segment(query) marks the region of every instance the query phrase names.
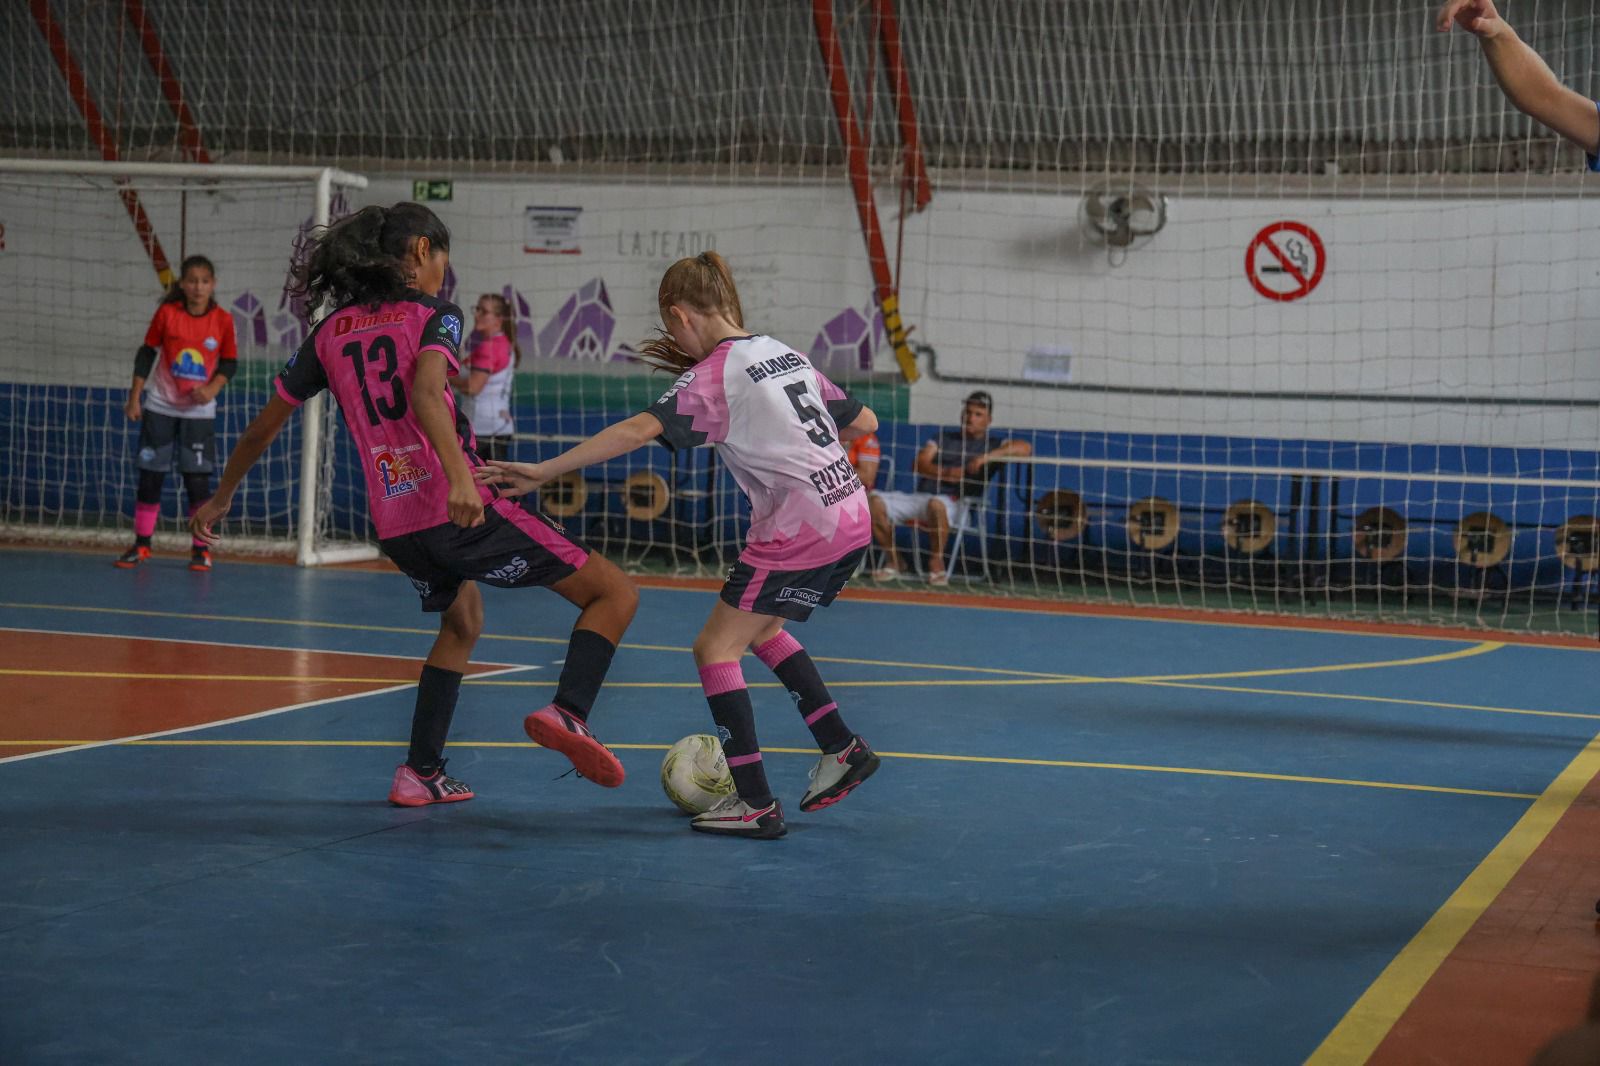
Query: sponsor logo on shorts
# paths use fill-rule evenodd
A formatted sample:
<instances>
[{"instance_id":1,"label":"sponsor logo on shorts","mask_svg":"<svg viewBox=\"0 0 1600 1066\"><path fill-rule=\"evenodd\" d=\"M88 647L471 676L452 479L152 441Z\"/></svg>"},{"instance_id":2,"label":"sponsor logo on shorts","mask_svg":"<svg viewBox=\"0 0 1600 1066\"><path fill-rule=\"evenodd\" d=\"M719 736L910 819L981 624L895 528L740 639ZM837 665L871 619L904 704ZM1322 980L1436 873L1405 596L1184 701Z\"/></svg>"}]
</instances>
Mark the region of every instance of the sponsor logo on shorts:
<instances>
[{"instance_id":1,"label":"sponsor logo on shorts","mask_svg":"<svg viewBox=\"0 0 1600 1066\"><path fill-rule=\"evenodd\" d=\"M431 583L417 578L411 578L409 579L418 593L423 597L431 596L432 588Z\"/></svg>"},{"instance_id":2,"label":"sponsor logo on shorts","mask_svg":"<svg viewBox=\"0 0 1600 1066\"><path fill-rule=\"evenodd\" d=\"M390 450L386 448L375 455L372 461L383 485L383 499L390 499L415 492L421 483L431 479L431 471L413 464L406 453L415 450L420 446Z\"/></svg>"},{"instance_id":3,"label":"sponsor logo on shorts","mask_svg":"<svg viewBox=\"0 0 1600 1066\"><path fill-rule=\"evenodd\" d=\"M512 583L518 581L529 573L531 567L521 556L513 556L507 565L484 574L484 579Z\"/></svg>"},{"instance_id":4,"label":"sponsor logo on shorts","mask_svg":"<svg viewBox=\"0 0 1600 1066\"><path fill-rule=\"evenodd\" d=\"M154 460L156 456L156 449L147 446L141 449L138 454L140 462L150 462Z\"/></svg>"},{"instance_id":5,"label":"sponsor logo on shorts","mask_svg":"<svg viewBox=\"0 0 1600 1066\"><path fill-rule=\"evenodd\" d=\"M779 603L795 601L814 607L820 603L822 593L808 588L785 586L775 598L775 602Z\"/></svg>"}]
</instances>

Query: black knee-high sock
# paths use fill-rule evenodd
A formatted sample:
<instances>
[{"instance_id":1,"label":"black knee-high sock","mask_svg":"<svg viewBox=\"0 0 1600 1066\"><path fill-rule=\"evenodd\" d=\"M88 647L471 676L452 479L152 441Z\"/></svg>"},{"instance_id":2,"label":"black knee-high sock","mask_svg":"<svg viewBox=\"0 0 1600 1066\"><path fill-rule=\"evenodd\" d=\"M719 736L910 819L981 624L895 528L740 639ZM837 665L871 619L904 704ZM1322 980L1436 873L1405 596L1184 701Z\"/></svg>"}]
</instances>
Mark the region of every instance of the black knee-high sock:
<instances>
[{"instance_id":1,"label":"black knee-high sock","mask_svg":"<svg viewBox=\"0 0 1600 1066\"><path fill-rule=\"evenodd\" d=\"M853 735L843 721L812 659L795 638L785 631L780 631L774 638L754 649L759 659L771 669L796 702L798 708L819 747L826 753L836 753L848 747Z\"/></svg>"},{"instance_id":2,"label":"black knee-high sock","mask_svg":"<svg viewBox=\"0 0 1600 1066\"><path fill-rule=\"evenodd\" d=\"M464 674L424 664L418 686L407 764L420 775L429 776L438 770L443 760L443 752Z\"/></svg>"},{"instance_id":3,"label":"black knee-high sock","mask_svg":"<svg viewBox=\"0 0 1600 1066\"><path fill-rule=\"evenodd\" d=\"M739 663L714 663L700 669L701 680L739 797L752 806L759 807L772 802L772 794L767 781L754 725L753 710Z\"/></svg>"},{"instance_id":4,"label":"black knee-high sock","mask_svg":"<svg viewBox=\"0 0 1600 1066\"><path fill-rule=\"evenodd\" d=\"M188 504L187 514L192 517L196 511L212 494L210 475L206 473L192 473L183 475ZM196 538L192 542L192 546L198 549L207 547L206 543Z\"/></svg>"},{"instance_id":5,"label":"black knee-high sock","mask_svg":"<svg viewBox=\"0 0 1600 1066\"><path fill-rule=\"evenodd\" d=\"M573 629L553 703L581 719L586 721L605 678L617 647L600 633L584 629Z\"/></svg>"}]
</instances>

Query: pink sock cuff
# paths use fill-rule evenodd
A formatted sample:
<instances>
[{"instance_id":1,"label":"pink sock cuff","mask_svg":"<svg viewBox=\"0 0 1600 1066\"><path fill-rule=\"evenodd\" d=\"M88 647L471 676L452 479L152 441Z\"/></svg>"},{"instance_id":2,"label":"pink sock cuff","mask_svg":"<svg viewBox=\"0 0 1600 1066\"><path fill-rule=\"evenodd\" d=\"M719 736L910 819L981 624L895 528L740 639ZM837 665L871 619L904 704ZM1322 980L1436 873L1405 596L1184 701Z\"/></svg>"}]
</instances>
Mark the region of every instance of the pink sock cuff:
<instances>
[{"instance_id":1,"label":"pink sock cuff","mask_svg":"<svg viewBox=\"0 0 1600 1066\"><path fill-rule=\"evenodd\" d=\"M713 664L700 668L699 673L705 695L709 698L747 687L740 666L737 662Z\"/></svg>"},{"instance_id":2,"label":"pink sock cuff","mask_svg":"<svg viewBox=\"0 0 1600 1066\"><path fill-rule=\"evenodd\" d=\"M762 761L762 755L759 751L755 753L741 756L731 756L726 759L727 764L730 768L745 765Z\"/></svg>"},{"instance_id":3,"label":"pink sock cuff","mask_svg":"<svg viewBox=\"0 0 1600 1066\"><path fill-rule=\"evenodd\" d=\"M809 726L837 709L837 702L830 702L808 715L804 719L804 723Z\"/></svg>"},{"instance_id":4,"label":"pink sock cuff","mask_svg":"<svg viewBox=\"0 0 1600 1066\"><path fill-rule=\"evenodd\" d=\"M803 650L802 645L786 631L780 631L777 635L767 642L756 647L755 652L757 656L768 668L773 669L796 652Z\"/></svg>"},{"instance_id":5,"label":"pink sock cuff","mask_svg":"<svg viewBox=\"0 0 1600 1066\"><path fill-rule=\"evenodd\" d=\"M160 508L159 504L136 502L134 510L134 530L137 536L146 537L152 535L157 524Z\"/></svg>"}]
</instances>

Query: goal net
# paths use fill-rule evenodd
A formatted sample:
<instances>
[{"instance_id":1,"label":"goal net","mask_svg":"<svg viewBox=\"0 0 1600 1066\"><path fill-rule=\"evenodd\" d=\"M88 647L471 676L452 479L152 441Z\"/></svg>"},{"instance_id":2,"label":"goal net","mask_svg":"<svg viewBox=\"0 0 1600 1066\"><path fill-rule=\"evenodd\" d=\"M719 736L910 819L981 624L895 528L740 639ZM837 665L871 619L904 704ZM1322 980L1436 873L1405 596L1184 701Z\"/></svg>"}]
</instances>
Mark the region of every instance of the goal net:
<instances>
[{"instance_id":1,"label":"goal net","mask_svg":"<svg viewBox=\"0 0 1600 1066\"><path fill-rule=\"evenodd\" d=\"M134 357L171 273L188 254L203 254L217 266L217 301L232 315L238 344L239 370L218 400L219 459L271 393L271 380L306 333L309 313L285 292L286 271L297 243L312 226L340 212L366 179L325 168L100 164L0 161L0 321L7 323L0 346L0 423L6 434L0 460L0 530L7 538L120 544L131 539L139 427L124 414ZM228 550L294 555L305 563L375 555L358 486L341 485L335 467L349 462L332 408L317 402L292 421L239 493L226 525ZM156 539L158 548L187 545L181 477L167 478Z\"/></svg>"},{"instance_id":2,"label":"goal net","mask_svg":"<svg viewBox=\"0 0 1600 1066\"><path fill-rule=\"evenodd\" d=\"M349 205L425 199L453 231L446 295L466 309L488 294L508 301L522 357L514 372L515 459L542 459L653 402L671 383L629 359L656 324L656 284L672 260L714 247L732 263L749 325L782 340L875 408L881 423L876 488L911 493L930 487L929 443L952 455L966 398L984 393L992 436L1008 451L947 491L960 498L946 537L926 513L896 528L897 588L962 591L1129 606L1162 605L1581 631L1600 630L1600 383L1590 237L1600 216L1582 155L1510 108L1470 36L1435 33L1425 6L1345 0L1203 0L1178 8L1145 0L952 4L923 0L749 4L556 0L525 19L409 4L400 30L377 4L338 0L309 48L293 25L237 0L149 4L194 112L193 130L169 118L170 92L119 63L114 28L79 31L90 90L123 100L123 149L165 158L193 132L218 156L281 163L336 159L372 177ZM119 392L157 287L116 190L75 180L6 187L8 342L6 524L125 532L133 483ZM595 546L635 569L716 576L740 548L749 506L709 448L675 456L650 447L547 488L540 503ZM220 292L279 348L225 394L224 444L295 324L281 297L282 263L310 208L291 183L193 191L138 182L164 240L198 226L185 245L218 259ZM250 487L249 530L271 544L296 540L309 520L319 542L366 537L354 469L300 505L296 439ZM1599 95L1595 0L1550 0L1508 12L1519 33L1580 93ZM49 93L17 93L9 102L18 146L44 152L84 151ZM19 50L20 85L57 77L43 46ZM36 259L21 263L18 218L48 219ZM319 464L339 463L339 433L324 427ZM67 477L58 456L101 466ZM364 56L358 71L328 57Z\"/></svg>"}]
</instances>

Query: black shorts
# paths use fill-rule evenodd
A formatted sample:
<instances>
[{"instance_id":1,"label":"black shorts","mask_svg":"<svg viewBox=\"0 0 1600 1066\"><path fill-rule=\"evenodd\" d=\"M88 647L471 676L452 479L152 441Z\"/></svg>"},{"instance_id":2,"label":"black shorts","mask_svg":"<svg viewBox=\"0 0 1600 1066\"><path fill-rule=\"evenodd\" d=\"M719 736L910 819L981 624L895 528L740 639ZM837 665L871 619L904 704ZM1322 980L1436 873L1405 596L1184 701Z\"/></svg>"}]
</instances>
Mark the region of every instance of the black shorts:
<instances>
[{"instance_id":1,"label":"black shorts","mask_svg":"<svg viewBox=\"0 0 1600 1066\"><path fill-rule=\"evenodd\" d=\"M137 469L165 473L171 469L175 447L179 471L184 474L214 472L216 459L215 418L183 418L145 411L140 421L139 449L136 460Z\"/></svg>"},{"instance_id":2,"label":"black shorts","mask_svg":"<svg viewBox=\"0 0 1600 1066\"><path fill-rule=\"evenodd\" d=\"M420 595L424 612L442 612L450 607L464 581L473 580L504 588L544 587L555 583L575 573L589 556L589 548L545 515L523 510L514 500L498 499L485 506L483 525L466 529L449 523L379 541L381 549L410 579Z\"/></svg>"},{"instance_id":3,"label":"black shorts","mask_svg":"<svg viewBox=\"0 0 1600 1066\"><path fill-rule=\"evenodd\" d=\"M830 605L855 573L868 549L864 546L836 561L811 570L785 571L758 569L741 560L731 567L720 595L722 601L739 610L804 622L815 608Z\"/></svg>"},{"instance_id":4,"label":"black shorts","mask_svg":"<svg viewBox=\"0 0 1600 1066\"><path fill-rule=\"evenodd\" d=\"M513 439L512 435L476 436L476 454L481 458L490 462L503 462L510 459Z\"/></svg>"}]
</instances>

